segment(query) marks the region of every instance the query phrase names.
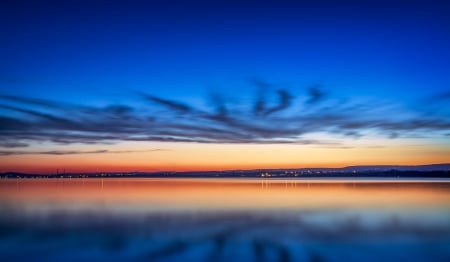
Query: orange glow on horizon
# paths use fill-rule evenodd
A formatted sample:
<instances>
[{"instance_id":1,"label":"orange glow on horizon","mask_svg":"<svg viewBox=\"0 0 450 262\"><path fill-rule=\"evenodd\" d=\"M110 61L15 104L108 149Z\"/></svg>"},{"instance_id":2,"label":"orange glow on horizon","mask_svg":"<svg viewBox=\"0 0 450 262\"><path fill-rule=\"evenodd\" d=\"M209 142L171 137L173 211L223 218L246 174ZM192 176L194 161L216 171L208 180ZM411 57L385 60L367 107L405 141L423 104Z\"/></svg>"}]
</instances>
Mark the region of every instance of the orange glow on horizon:
<instances>
[{"instance_id":1,"label":"orange glow on horizon","mask_svg":"<svg viewBox=\"0 0 450 262\"><path fill-rule=\"evenodd\" d=\"M140 171L144 172L161 171L196 171L250 169L301 168L324 167L343 167L351 165L418 165L450 162L450 149L444 145L419 146L392 143L383 147L357 146L345 148L322 147L316 146L290 144L286 145L221 144L169 143L141 143L129 143L109 146L110 150L130 150L130 153L110 153L55 155L45 154L12 155L0 156L0 172L14 171L19 172L55 174L57 170L69 172L127 172ZM71 148L69 150L98 150L103 148L96 145L87 147ZM163 149L156 151L142 151L151 148L158 148ZM66 151L69 147L63 147Z\"/></svg>"},{"instance_id":2,"label":"orange glow on horizon","mask_svg":"<svg viewBox=\"0 0 450 262\"><path fill-rule=\"evenodd\" d=\"M59 204L70 202L70 206L64 205L64 208L77 208L81 206L90 206L94 203L104 203L105 207L122 209L151 210L165 209L174 210L181 208L199 208L203 209L220 208L284 208L362 207L366 208L382 204L389 207L410 207L416 205L439 206L449 206L450 195L446 184L440 187L436 187L432 184L410 182L406 184L389 182L369 183L333 182L324 180L320 182L280 180L250 180L228 179L223 180L203 179L142 179L113 178L109 179L80 179L70 180L64 179L8 180L0 181L0 198L7 200L14 199L14 203L33 208L37 208L48 205L53 208Z\"/></svg>"}]
</instances>

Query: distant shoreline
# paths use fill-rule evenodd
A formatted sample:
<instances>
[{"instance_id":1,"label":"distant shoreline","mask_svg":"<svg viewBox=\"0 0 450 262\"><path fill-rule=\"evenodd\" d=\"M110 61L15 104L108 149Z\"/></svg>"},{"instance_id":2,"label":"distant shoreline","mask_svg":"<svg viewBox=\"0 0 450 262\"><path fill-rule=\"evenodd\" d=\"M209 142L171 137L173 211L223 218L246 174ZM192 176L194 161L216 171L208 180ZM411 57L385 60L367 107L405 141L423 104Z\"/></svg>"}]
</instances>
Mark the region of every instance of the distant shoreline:
<instances>
[{"instance_id":1,"label":"distant shoreline","mask_svg":"<svg viewBox=\"0 0 450 262\"><path fill-rule=\"evenodd\" d=\"M214 182L214 181L221 182L225 180L241 181L257 181L275 183L291 182L308 183L450 183L450 177L444 177L440 178L432 177L402 177L398 178L388 177L314 177L280 178L282 177L274 178L248 177L97 177L75 178L67 178L53 177L49 178L39 177L15 178L7 178L1 177L0 181L12 180L46 180L55 181L62 180L66 181L83 180L92 180L92 181L105 179L110 181L119 180L163 180L167 181L170 180L177 181L188 180L193 181L191 180Z\"/></svg>"},{"instance_id":2,"label":"distant shoreline","mask_svg":"<svg viewBox=\"0 0 450 262\"><path fill-rule=\"evenodd\" d=\"M123 173L117 172L85 173L38 174L30 174L10 172L6 173L0 173L0 178L5 179L51 179L64 178L68 179L91 178L246 178L271 179L355 179L359 180L368 179L384 179L388 180L405 179L450 179L450 171L400 171L396 170L382 171L356 171L350 172L346 171L324 170L299 170L295 171L291 170L251 170L249 171L221 171L199 172L154 172L150 173L144 172L129 172Z\"/></svg>"},{"instance_id":3,"label":"distant shoreline","mask_svg":"<svg viewBox=\"0 0 450 262\"><path fill-rule=\"evenodd\" d=\"M204 177L208 178L213 177L282 177L286 178L301 177L309 177L313 178L332 177L389 177L393 178L404 177L425 177L450 178L450 163L441 163L439 164L415 165L371 165L349 166L338 168L315 167L307 168L275 168L267 169L267 168L244 170L220 170L198 171L155 171L147 172L137 171L107 172L103 171L95 172L72 172L64 170L63 172L58 171L55 173L27 173L10 171L6 172L0 172L0 178L76 178L99 177L200 177Z\"/></svg>"}]
</instances>

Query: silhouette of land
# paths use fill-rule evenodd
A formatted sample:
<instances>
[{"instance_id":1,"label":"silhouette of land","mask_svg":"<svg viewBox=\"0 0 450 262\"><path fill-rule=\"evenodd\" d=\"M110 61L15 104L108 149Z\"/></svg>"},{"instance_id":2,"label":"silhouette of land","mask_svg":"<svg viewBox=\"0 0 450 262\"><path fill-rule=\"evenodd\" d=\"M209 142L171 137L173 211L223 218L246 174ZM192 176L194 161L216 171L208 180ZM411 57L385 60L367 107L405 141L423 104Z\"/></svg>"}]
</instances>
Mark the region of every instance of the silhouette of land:
<instances>
[{"instance_id":1,"label":"silhouette of land","mask_svg":"<svg viewBox=\"0 0 450 262\"><path fill-rule=\"evenodd\" d=\"M360 166L349 166L341 168L309 168L287 169L265 169L243 170L207 171L189 171L179 172L171 171L149 172L100 172L86 173L58 172L51 174L39 174L11 172L0 173L0 178L96 178L100 177L109 178L120 177L153 178L212 178L216 177L221 178L236 178L240 177L249 178L341 178L437 178L450 178L450 164L432 164L430 165L407 166L397 165L382 165Z\"/></svg>"}]
</instances>

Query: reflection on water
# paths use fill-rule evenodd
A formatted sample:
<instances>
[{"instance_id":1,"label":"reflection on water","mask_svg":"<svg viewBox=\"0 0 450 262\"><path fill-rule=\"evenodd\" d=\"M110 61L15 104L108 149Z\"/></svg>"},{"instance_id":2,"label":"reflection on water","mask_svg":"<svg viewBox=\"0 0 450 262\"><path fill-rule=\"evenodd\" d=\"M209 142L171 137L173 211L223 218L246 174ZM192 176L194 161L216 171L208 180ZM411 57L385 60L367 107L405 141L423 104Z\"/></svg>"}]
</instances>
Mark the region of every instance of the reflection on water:
<instances>
[{"instance_id":1,"label":"reflection on water","mask_svg":"<svg viewBox=\"0 0 450 262\"><path fill-rule=\"evenodd\" d=\"M325 181L234 179L108 179L0 180L0 261L7 261L95 261L99 260L118 261L347 261L450 261L450 183L415 181L402 182L394 181Z\"/></svg>"}]
</instances>

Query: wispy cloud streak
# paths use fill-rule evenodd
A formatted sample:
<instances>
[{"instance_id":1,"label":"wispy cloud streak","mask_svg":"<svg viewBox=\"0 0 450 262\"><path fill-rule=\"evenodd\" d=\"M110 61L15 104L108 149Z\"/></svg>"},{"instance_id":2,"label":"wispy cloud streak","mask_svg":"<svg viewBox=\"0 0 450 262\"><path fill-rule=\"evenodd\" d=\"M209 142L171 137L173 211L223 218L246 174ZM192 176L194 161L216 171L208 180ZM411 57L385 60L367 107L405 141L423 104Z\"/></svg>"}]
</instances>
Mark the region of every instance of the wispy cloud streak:
<instances>
[{"instance_id":1,"label":"wispy cloud streak","mask_svg":"<svg viewBox=\"0 0 450 262\"><path fill-rule=\"evenodd\" d=\"M166 149L160 149L138 150L110 150L102 149L100 150L83 151L73 150L61 150L39 151L5 151L7 150L0 151L0 156L17 155L68 155L89 154L102 154L106 153L113 154L138 153L147 152L153 152L166 151Z\"/></svg>"},{"instance_id":2,"label":"wispy cloud streak","mask_svg":"<svg viewBox=\"0 0 450 262\"><path fill-rule=\"evenodd\" d=\"M24 147L35 142L51 142L61 144L83 143L88 144L104 144L128 141L194 142L201 143L252 143L256 144L279 143L289 143L323 145L334 144L330 141L307 139L305 135L317 132L322 132L355 138L361 137L370 130L391 139L419 133L423 136L446 133L450 130L450 116L443 114L433 114L428 110L420 109L399 111L388 104L375 101L356 102L349 99L344 103L322 90L320 86L312 86L302 94L294 96L291 91L268 84L260 80L254 80L253 84L259 90L253 103L245 104L233 103L217 93L211 97L212 106L209 110L193 104L139 92L140 103L124 105L120 104L113 104L103 107L68 104L52 100L6 95L0 95L0 148ZM40 154L73 154L81 152L49 152L33 152ZM112 151L87 151L82 153L115 153ZM13 151L19 154L23 151ZM7 155L6 151L0 155ZM446 99L446 95L441 96Z\"/></svg>"}]
</instances>

